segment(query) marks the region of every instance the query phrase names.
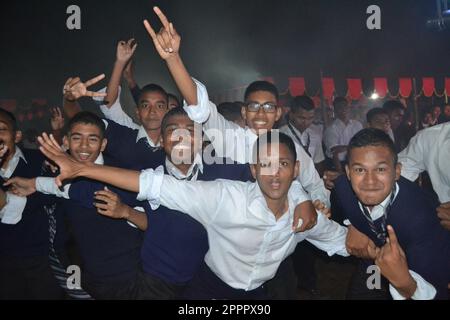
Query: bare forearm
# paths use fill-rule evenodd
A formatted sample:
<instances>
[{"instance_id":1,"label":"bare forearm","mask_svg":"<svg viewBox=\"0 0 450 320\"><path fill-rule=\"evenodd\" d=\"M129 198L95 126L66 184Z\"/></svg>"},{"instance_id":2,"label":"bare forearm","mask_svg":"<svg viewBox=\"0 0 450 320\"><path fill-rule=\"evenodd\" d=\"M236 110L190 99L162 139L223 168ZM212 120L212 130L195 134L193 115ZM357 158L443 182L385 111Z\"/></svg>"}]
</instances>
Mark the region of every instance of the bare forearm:
<instances>
[{"instance_id":1,"label":"bare forearm","mask_svg":"<svg viewBox=\"0 0 450 320\"><path fill-rule=\"evenodd\" d=\"M114 65L114 66L110 80L106 91L107 95L104 100L107 101L107 105L106 105L108 108L112 106L115 101L117 100L118 94L118 90L123 71L125 67L125 63L118 61L116 61Z\"/></svg>"},{"instance_id":2,"label":"bare forearm","mask_svg":"<svg viewBox=\"0 0 450 320\"><path fill-rule=\"evenodd\" d=\"M410 277L408 281L405 285L399 285L392 284L403 297L407 299L411 299L412 295L413 296L417 289L417 284L415 280L411 277Z\"/></svg>"},{"instance_id":3,"label":"bare forearm","mask_svg":"<svg viewBox=\"0 0 450 320\"><path fill-rule=\"evenodd\" d=\"M99 181L130 191L135 192L139 192L139 180L140 172L138 171L128 170L119 168L100 165L85 165L76 176L83 176L95 180Z\"/></svg>"},{"instance_id":4,"label":"bare forearm","mask_svg":"<svg viewBox=\"0 0 450 320\"><path fill-rule=\"evenodd\" d=\"M172 76L179 90L188 104L191 105L197 105L198 101L197 100L197 89L195 84L184 65L181 58L178 54L166 60L167 65Z\"/></svg>"},{"instance_id":5,"label":"bare forearm","mask_svg":"<svg viewBox=\"0 0 450 320\"><path fill-rule=\"evenodd\" d=\"M141 212L129 207L128 212L127 220L137 226L140 230L145 231L147 230L148 226L148 222L147 215L145 212Z\"/></svg>"}]
</instances>

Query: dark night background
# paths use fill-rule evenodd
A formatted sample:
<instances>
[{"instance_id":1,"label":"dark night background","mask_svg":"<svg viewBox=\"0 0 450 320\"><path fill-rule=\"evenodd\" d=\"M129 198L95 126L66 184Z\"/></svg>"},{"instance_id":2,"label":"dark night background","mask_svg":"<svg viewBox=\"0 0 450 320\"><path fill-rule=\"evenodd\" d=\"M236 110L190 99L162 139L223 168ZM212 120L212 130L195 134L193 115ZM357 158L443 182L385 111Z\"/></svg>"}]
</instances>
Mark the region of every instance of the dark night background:
<instances>
[{"instance_id":1,"label":"dark night background","mask_svg":"<svg viewBox=\"0 0 450 320\"><path fill-rule=\"evenodd\" d=\"M60 103L62 87L67 77L78 75L84 80L101 73L111 74L117 40L135 37L139 44L135 59L137 63L136 77L140 84L155 82L167 86L171 92L174 88L164 64L157 54L142 24L143 18L149 18L153 25L160 25L151 8L158 4L174 23L182 37L181 53L191 74L206 83L212 92L245 84L261 76L273 76L281 91L286 89L288 76L305 76L308 91L314 94L319 89L320 70L326 76L334 77L339 94L345 93L345 77L360 77L369 91L374 76L388 77L393 89L400 76L414 77L434 76L441 92L444 76L450 76L450 30L438 31L425 28L426 20L436 16L436 2L432 0L392 0L388 1L342 0L286 0L268 1L246 0L202 0L128 1L120 0L70 1L4 1L0 13L1 68L0 87L0 98L16 98L24 103L30 98L47 98L50 103ZM373 32L366 28L366 8L372 4L380 5L382 30ZM69 31L66 27L66 8L72 4L80 5L82 30Z\"/></svg>"}]
</instances>

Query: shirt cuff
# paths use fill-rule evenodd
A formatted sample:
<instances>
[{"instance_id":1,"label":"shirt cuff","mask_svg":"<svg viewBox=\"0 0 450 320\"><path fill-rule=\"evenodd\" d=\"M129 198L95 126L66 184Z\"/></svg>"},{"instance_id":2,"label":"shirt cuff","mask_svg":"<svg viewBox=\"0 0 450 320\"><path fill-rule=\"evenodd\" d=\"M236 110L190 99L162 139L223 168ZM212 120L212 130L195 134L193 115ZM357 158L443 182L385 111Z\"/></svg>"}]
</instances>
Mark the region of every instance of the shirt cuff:
<instances>
[{"instance_id":1,"label":"shirt cuff","mask_svg":"<svg viewBox=\"0 0 450 320\"><path fill-rule=\"evenodd\" d=\"M411 299L416 300L432 300L435 296L437 292L433 285L432 285L415 272L409 269L410 274L416 282L417 286L416 290L411 298ZM389 284L389 290L391 295L394 300L406 300L406 298L401 295L393 285Z\"/></svg>"},{"instance_id":2,"label":"shirt cuff","mask_svg":"<svg viewBox=\"0 0 450 320\"><path fill-rule=\"evenodd\" d=\"M69 198L69 194L70 184L65 185L62 190L59 189L55 182L55 178L47 177L37 177L36 180L36 191L43 193L43 194L54 195L60 198L70 199Z\"/></svg>"},{"instance_id":3,"label":"shirt cuff","mask_svg":"<svg viewBox=\"0 0 450 320\"><path fill-rule=\"evenodd\" d=\"M209 117L210 113L209 102L210 104L209 98L206 87L200 82L193 78L192 79L196 85L197 91L197 105L187 105L187 101L184 101L184 109L187 113L190 119L195 122L199 123L203 123L207 121Z\"/></svg>"},{"instance_id":4,"label":"shirt cuff","mask_svg":"<svg viewBox=\"0 0 450 320\"><path fill-rule=\"evenodd\" d=\"M18 223L22 219L22 214L26 206L27 201L27 197L20 197L8 192L6 194L6 205L0 211L1 223L10 225L14 225Z\"/></svg>"},{"instance_id":5,"label":"shirt cuff","mask_svg":"<svg viewBox=\"0 0 450 320\"><path fill-rule=\"evenodd\" d=\"M164 175L164 170L163 166L160 166L154 170L152 169L143 170L140 175L139 180L139 193L136 200L143 201L147 200L151 206L152 210L156 210L160 205L160 193Z\"/></svg>"},{"instance_id":6,"label":"shirt cuff","mask_svg":"<svg viewBox=\"0 0 450 320\"><path fill-rule=\"evenodd\" d=\"M120 105L121 90L122 90L120 85L118 88L118 94L116 100L111 106L110 108L107 107L104 100L105 97L93 97L92 99L99 105L101 110L103 114L107 117L112 114L118 109L122 110L121 103ZM105 87L98 91L96 92L98 93L106 93L107 89L107 87Z\"/></svg>"},{"instance_id":7,"label":"shirt cuff","mask_svg":"<svg viewBox=\"0 0 450 320\"><path fill-rule=\"evenodd\" d=\"M137 211L141 212L145 214L145 209L141 207L134 207L133 209ZM127 224L136 229L138 229L138 226L137 226L133 223L127 220Z\"/></svg>"}]
</instances>

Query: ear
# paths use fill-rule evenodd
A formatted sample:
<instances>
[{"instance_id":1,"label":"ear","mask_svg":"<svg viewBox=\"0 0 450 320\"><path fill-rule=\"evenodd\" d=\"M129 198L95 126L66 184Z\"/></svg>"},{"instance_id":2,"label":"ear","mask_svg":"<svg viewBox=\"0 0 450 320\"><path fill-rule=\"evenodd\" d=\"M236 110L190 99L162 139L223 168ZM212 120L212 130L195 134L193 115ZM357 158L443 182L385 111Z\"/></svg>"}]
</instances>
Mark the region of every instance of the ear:
<instances>
[{"instance_id":1,"label":"ear","mask_svg":"<svg viewBox=\"0 0 450 320\"><path fill-rule=\"evenodd\" d=\"M107 145L108 140L105 138L103 138L100 151L103 152L105 149Z\"/></svg>"},{"instance_id":2,"label":"ear","mask_svg":"<svg viewBox=\"0 0 450 320\"><path fill-rule=\"evenodd\" d=\"M256 166L257 165L253 164L251 166L250 164L251 173L253 178L256 180Z\"/></svg>"},{"instance_id":3,"label":"ear","mask_svg":"<svg viewBox=\"0 0 450 320\"><path fill-rule=\"evenodd\" d=\"M395 170L396 172L396 176L395 180L398 181L400 179L401 173L402 165L401 163L397 163L396 166Z\"/></svg>"},{"instance_id":4,"label":"ear","mask_svg":"<svg viewBox=\"0 0 450 320\"><path fill-rule=\"evenodd\" d=\"M141 118L139 113L139 109L137 107L135 111L137 119L142 123Z\"/></svg>"},{"instance_id":5,"label":"ear","mask_svg":"<svg viewBox=\"0 0 450 320\"><path fill-rule=\"evenodd\" d=\"M17 130L15 134L15 144L17 144L21 141L23 136L22 131L18 130Z\"/></svg>"},{"instance_id":6,"label":"ear","mask_svg":"<svg viewBox=\"0 0 450 320\"><path fill-rule=\"evenodd\" d=\"M346 164L345 167L346 174L348 179L350 180L350 170L348 164Z\"/></svg>"},{"instance_id":7,"label":"ear","mask_svg":"<svg viewBox=\"0 0 450 320\"><path fill-rule=\"evenodd\" d=\"M65 149L68 150L69 148L69 141L67 135L64 135L63 140L63 144Z\"/></svg>"},{"instance_id":8,"label":"ear","mask_svg":"<svg viewBox=\"0 0 450 320\"><path fill-rule=\"evenodd\" d=\"M276 112L276 116L275 121L278 121L281 117L283 114L283 109L281 107L277 106Z\"/></svg>"},{"instance_id":9,"label":"ear","mask_svg":"<svg viewBox=\"0 0 450 320\"><path fill-rule=\"evenodd\" d=\"M246 112L247 108L243 106L242 108L241 106L241 115L244 121L244 124L246 124L247 117L246 116Z\"/></svg>"}]
</instances>

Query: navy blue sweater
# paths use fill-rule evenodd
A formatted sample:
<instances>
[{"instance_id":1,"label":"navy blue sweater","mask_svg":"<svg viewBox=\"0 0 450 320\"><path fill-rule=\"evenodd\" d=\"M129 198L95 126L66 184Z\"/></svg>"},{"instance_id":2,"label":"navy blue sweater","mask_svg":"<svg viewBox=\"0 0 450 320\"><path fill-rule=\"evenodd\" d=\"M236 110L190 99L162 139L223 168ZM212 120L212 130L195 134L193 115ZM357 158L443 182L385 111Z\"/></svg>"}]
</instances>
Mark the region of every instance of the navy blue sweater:
<instances>
[{"instance_id":1,"label":"navy blue sweater","mask_svg":"<svg viewBox=\"0 0 450 320\"><path fill-rule=\"evenodd\" d=\"M134 278L140 267L140 251L142 242L143 232L131 226L123 219L114 219L101 215L93 205L95 191L103 190L105 185L96 181L82 178L73 181L69 190L70 199L63 202L64 209L72 228L73 232L83 263L83 271L90 281L95 281L99 283L108 282L124 281ZM124 204L134 205L136 194L108 186L111 191L118 194ZM105 165L114 165L114 163L105 156Z\"/></svg>"},{"instance_id":2,"label":"navy blue sweater","mask_svg":"<svg viewBox=\"0 0 450 320\"><path fill-rule=\"evenodd\" d=\"M136 143L136 139L139 131L118 124L108 119L108 125L105 136L109 140L104 154L119 163L121 167L138 170L157 167L164 164L166 155L161 148L154 148L149 145L146 138L141 139Z\"/></svg>"},{"instance_id":3,"label":"navy blue sweater","mask_svg":"<svg viewBox=\"0 0 450 320\"><path fill-rule=\"evenodd\" d=\"M198 222L184 213L161 206L153 212L147 207L146 211L148 214L148 229L145 234L141 254L144 271L170 283L182 285L191 280L194 275L203 262L205 255L209 248L207 233L204 227ZM248 181L252 179L249 166L236 164L230 165L208 165L204 164L203 173L199 172L197 180L208 181L219 179L224 179L244 181Z\"/></svg>"},{"instance_id":4,"label":"navy blue sweater","mask_svg":"<svg viewBox=\"0 0 450 320\"><path fill-rule=\"evenodd\" d=\"M436 299L448 299L447 286L450 281L450 233L441 226L436 211L437 203L428 198L422 190L415 184L403 178L398 181L399 192L388 214L387 223L393 226L400 244L406 255L409 269L416 272L433 285L437 291ZM382 245L371 230L366 219L360 209L355 195L348 180L345 176L341 176L336 182L337 204L341 207L346 219L349 219L352 225L372 239L378 247ZM380 218L374 222L379 223Z\"/></svg>"},{"instance_id":5,"label":"navy blue sweater","mask_svg":"<svg viewBox=\"0 0 450 320\"><path fill-rule=\"evenodd\" d=\"M0 223L0 256L26 257L41 256L46 256L49 252L49 229L48 216L44 210L44 206L53 204L56 200L51 196L36 193L27 197L27 201L26 206L22 214L22 218L16 225L9 225ZM38 151L21 148L27 163L21 157L16 168L11 177L18 177L31 178L44 175L45 171L43 167L44 156ZM0 183L3 189L4 180L0 178Z\"/></svg>"}]
</instances>

